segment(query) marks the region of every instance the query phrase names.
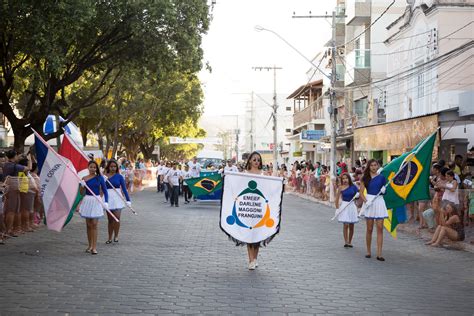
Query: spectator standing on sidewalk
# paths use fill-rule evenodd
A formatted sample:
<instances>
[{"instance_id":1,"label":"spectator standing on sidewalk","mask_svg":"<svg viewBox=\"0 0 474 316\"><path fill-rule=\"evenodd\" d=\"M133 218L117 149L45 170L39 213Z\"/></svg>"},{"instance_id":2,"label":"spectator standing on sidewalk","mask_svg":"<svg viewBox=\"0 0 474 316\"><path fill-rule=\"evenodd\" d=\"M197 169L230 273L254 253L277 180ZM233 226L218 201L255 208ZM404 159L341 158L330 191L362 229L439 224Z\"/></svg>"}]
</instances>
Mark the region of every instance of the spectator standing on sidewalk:
<instances>
[{"instance_id":1,"label":"spectator standing on sidewalk","mask_svg":"<svg viewBox=\"0 0 474 316\"><path fill-rule=\"evenodd\" d=\"M20 223L20 196L18 176L18 172L27 172L29 168L18 164L19 155L14 150L10 150L6 154L8 161L3 166L3 175L5 179L6 191L4 199L4 205L5 221L7 234L13 237L18 237L18 234L23 233L19 230L14 231L14 223L16 218L17 223Z\"/></svg>"}]
</instances>

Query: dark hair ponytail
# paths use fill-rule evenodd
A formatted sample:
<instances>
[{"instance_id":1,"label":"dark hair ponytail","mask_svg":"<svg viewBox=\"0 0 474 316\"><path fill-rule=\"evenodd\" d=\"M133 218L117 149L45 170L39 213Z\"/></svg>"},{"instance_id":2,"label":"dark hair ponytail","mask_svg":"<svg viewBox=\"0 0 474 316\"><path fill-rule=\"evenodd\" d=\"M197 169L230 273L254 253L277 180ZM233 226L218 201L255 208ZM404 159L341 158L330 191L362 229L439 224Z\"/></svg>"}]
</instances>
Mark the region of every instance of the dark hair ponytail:
<instances>
[{"instance_id":1,"label":"dark hair ponytail","mask_svg":"<svg viewBox=\"0 0 474 316\"><path fill-rule=\"evenodd\" d=\"M101 175L100 171L99 166L96 161L92 160L90 160L88 164L89 167L92 163L93 164L96 166L96 176L100 176Z\"/></svg>"},{"instance_id":2,"label":"dark hair ponytail","mask_svg":"<svg viewBox=\"0 0 474 316\"><path fill-rule=\"evenodd\" d=\"M367 188L369 184L371 179L372 179L370 172L370 167L373 162L378 163L377 160L373 159L370 159L367 163L367 164L362 177L362 181L364 184L365 188Z\"/></svg>"}]
</instances>

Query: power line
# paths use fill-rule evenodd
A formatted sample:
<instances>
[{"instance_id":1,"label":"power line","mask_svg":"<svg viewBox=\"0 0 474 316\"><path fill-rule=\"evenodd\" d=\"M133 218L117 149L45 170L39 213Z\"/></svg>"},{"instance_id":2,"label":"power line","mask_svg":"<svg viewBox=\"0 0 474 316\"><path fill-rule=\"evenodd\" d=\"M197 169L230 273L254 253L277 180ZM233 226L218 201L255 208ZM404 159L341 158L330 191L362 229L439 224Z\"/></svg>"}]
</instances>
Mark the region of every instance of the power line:
<instances>
[{"instance_id":1,"label":"power line","mask_svg":"<svg viewBox=\"0 0 474 316\"><path fill-rule=\"evenodd\" d=\"M421 46L411 48L409 49L397 51L389 53L373 53L370 55L374 56L377 56L392 55L404 52L406 52L422 48L426 48L427 45L426 44ZM449 38L449 36L450 36L460 31L473 23L474 21L471 21L466 24L452 32L438 39L438 41L440 41ZM473 38L469 38L467 39L471 39Z\"/></svg>"},{"instance_id":2,"label":"power line","mask_svg":"<svg viewBox=\"0 0 474 316\"><path fill-rule=\"evenodd\" d=\"M359 34L352 39L341 45L337 46L336 47L336 48L340 47L344 47L348 44L356 40L370 29L385 13L394 5L396 1L394 0L393 0L391 4L389 4L387 8L365 29Z\"/></svg>"},{"instance_id":3,"label":"power line","mask_svg":"<svg viewBox=\"0 0 474 316\"><path fill-rule=\"evenodd\" d=\"M301 86L301 87L297 93L294 94L297 95L302 92L305 88L307 88L309 84L312 80L314 76L318 70L322 73L323 74L321 70L319 70L321 68L319 68L322 63L322 62L326 57L326 53L324 53L322 57L319 62L319 63L313 72L313 73L310 78L309 78L307 83L303 86Z\"/></svg>"},{"instance_id":4,"label":"power line","mask_svg":"<svg viewBox=\"0 0 474 316\"><path fill-rule=\"evenodd\" d=\"M352 90L356 88L374 85L379 83L388 81L396 79L405 79L417 74L418 69L430 69L440 65L461 54L471 49L474 45L474 41L470 40L472 41L465 43L442 55L408 69L409 70L402 71L394 75L375 81L359 85L358 87L346 87L342 89L339 89L339 91L343 91Z\"/></svg>"}]
</instances>

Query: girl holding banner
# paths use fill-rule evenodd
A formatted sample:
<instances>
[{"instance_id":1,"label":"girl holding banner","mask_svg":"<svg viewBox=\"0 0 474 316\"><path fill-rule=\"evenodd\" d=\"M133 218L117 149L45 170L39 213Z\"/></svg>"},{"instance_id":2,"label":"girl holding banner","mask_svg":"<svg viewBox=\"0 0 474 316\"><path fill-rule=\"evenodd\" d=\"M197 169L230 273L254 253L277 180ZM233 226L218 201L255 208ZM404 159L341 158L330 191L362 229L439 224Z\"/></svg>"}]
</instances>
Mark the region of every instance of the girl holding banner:
<instances>
[{"instance_id":1,"label":"girl holding banner","mask_svg":"<svg viewBox=\"0 0 474 316\"><path fill-rule=\"evenodd\" d=\"M382 195L385 193L385 185L387 181L383 175L377 172L380 167L379 163L374 158L368 161L362 178L360 190L360 195L364 203L362 207L362 211L367 221L366 241L367 251L366 258L371 258L371 247L373 226L375 220L377 231L377 260L382 261L386 260L382 257L383 235L383 223L385 218L388 218L388 214L384 199ZM364 193L367 188L367 195Z\"/></svg>"},{"instance_id":2,"label":"girl holding banner","mask_svg":"<svg viewBox=\"0 0 474 316\"><path fill-rule=\"evenodd\" d=\"M247 173L261 175L263 169L262 158L259 152L253 152L249 156L245 166L245 172ZM248 269L253 270L258 266L257 259L260 246L260 243L248 243L247 246L249 260Z\"/></svg>"},{"instance_id":3,"label":"girl holding banner","mask_svg":"<svg viewBox=\"0 0 474 316\"><path fill-rule=\"evenodd\" d=\"M355 199L359 197L358 188L356 185L354 185L350 176L347 172L341 175L341 184L338 189L335 202L338 216L337 217L338 221L343 224L343 235L345 243L344 246L346 248L353 248L352 241L353 236L354 232L354 224L358 222L357 209L355 202Z\"/></svg>"},{"instance_id":4,"label":"girl holding banner","mask_svg":"<svg viewBox=\"0 0 474 316\"><path fill-rule=\"evenodd\" d=\"M106 185L109 198L109 207L111 211L116 218L120 220L121 211L125 206L123 194L125 196L126 202L129 207L131 206L131 202L126 186L124 177L119 173L118 163L114 160L109 160L104 170L105 174L108 180ZM108 218L108 239L105 244L112 244L112 235L114 235L113 241L118 243L118 236L120 228L120 221L116 221L110 214L107 214Z\"/></svg>"},{"instance_id":5,"label":"girl holding banner","mask_svg":"<svg viewBox=\"0 0 474 316\"><path fill-rule=\"evenodd\" d=\"M98 219L104 216L104 212L103 207L99 199L97 199L90 191L85 189L86 184L96 196L100 196L102 191L105 201L105 206L108 210L108 202L109 198L104 178L101 176L99 167L96 161L91 160L88 164L89 175L82 178L81 187L81 194L86 195L82 201L79 209L81 217L85 218L87 226L88 246L86 252L96 256L97 251Z\"/></svg>"}]
</instances>

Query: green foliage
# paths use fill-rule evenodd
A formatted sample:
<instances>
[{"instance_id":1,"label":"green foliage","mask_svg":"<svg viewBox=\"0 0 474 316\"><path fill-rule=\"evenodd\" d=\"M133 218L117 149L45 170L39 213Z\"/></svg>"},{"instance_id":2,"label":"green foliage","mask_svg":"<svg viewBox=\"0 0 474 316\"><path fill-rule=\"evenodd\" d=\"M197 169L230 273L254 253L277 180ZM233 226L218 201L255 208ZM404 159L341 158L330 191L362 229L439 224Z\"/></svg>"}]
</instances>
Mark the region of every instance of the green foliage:
<instances>
[{"instance_id":1,"label":"green foliage","mask_svg":"<svg viewBox=\"0 0 474 316\"><path fill-rule=\"evenodd\" d=\"M202 68L201 35L207 31L209 22L209 9L205 0L145 0L133 1L125 0L103 1L78 0L74 1L60 0L23 0L19 1L3 1L0 7L0 37L2 48L0 52L0 103L0 110L11 123L15 136L15 147L22 148L24 139L32 132L23 126L28 123L39 130L48 114L61 114L68 121L78 116L81 110L99 103L113 104L109 96L118 80L128 80L129 73L135 73L133 85L141 85L140 81L149 81L144 85L149 88L151 82L161 82L173 74L196 81L194 74ZM13 105L18 109L18 113L13 112ZM142 96L142 104L148 96Z\"/></svg>"}]
</instances>

